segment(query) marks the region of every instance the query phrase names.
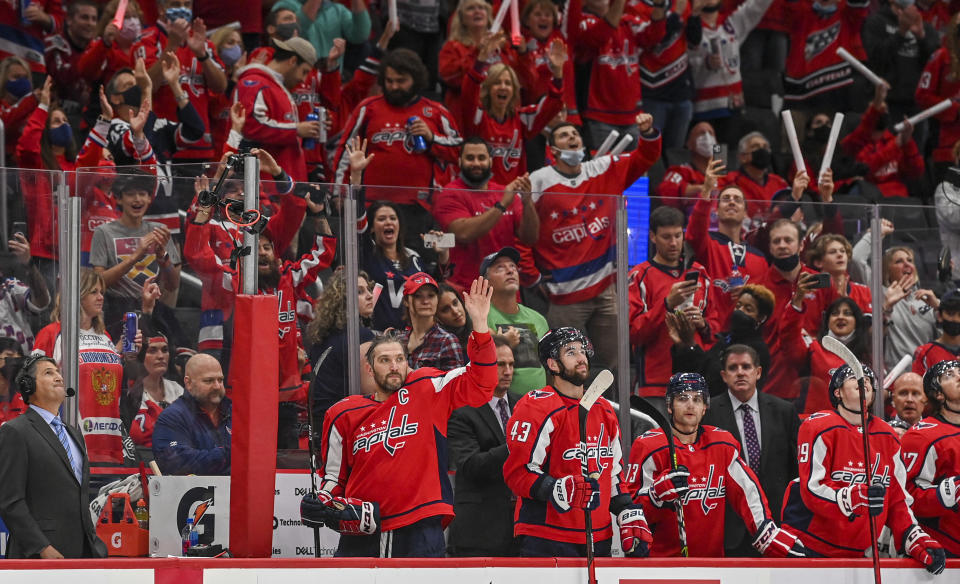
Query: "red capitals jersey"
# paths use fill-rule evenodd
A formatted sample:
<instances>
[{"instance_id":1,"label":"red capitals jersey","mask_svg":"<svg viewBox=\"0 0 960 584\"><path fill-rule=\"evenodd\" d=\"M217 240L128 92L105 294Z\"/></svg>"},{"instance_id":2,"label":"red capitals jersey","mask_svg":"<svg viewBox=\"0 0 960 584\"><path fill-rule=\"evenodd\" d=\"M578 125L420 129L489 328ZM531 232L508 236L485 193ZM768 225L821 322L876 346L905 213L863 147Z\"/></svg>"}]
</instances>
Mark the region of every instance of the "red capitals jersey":
<instances>
[{"instance_id":1,"label":"red capitals jersey","mask_svg":"<svg viewBox=\"0 0 960 584\"><path fill-rule=\"evenodd\" d=\"M691 244L697 259L705 268L715 289L714 294L716 317L720 323L726 324L735 305L730 295L731 286L737 283L732 281L738 271L744 285L756 282L766 271L768 266L764 255L757 249L745 244L737 244L721 233L708 231L712 202L701 199L695 203L685 234L686 240Z\"/></svg>"},{"instance_id":2,"label":"red capitals jersey","mask_svg":"<svg viewBox=\"0 0 960 584\"><path fill-rule=\"evenodd\" d=\"M869 1L859 0L841 0L835 13L821 18L813 9L811 0L788 0L785 4L787 19L790 24L790 50L788 54L784 81L785 101L802 101L812 96L852 84L854 72L851 66L835 53L838 48L843 47L859 60L866 61L866 55L860 36L861 27L869 11Z\"/></svg>"},{"instance_id":3,"label":"red capitals jersey","mask_svg":"<svg viewBox=\"0 0 960 584\"><path fill-rule=\"evenodd\" d=\"M496 356L491 334L473 332L469 338L467 350L470 364L445 373L433 368L411 369L403 386L380 404L370 396L350 396L335 404L325 414L321 445L323 488L331 493L379 503L383 532L406 526L428 517L441 516L445 527L454 516L452 490L447 473L447 422L455 408L467 406L478 407L489 402L497 382Z\"/></svg>"},{"instance_id":4,"label":"red capitals jersey","mask_svg":"<svg viewBox=\"0 0 960 584\"><path fill-rule=\"evenodd\" d=\"M682 211L689 216L697 199L686 194L687 188L692 185L702 185L705 179L704 174L688 164L668 167L663 179L657 187L656 194L663 204L672 206Z\"/></svg>"},{"instance_id":5,"label":"red capitals jersey","mask_svg":"<svg viewBox=\"0 0 960 584\"><path fill-rule=\"evenodd\" d=\"M553 76L549 66L549 48L555 40L567 42L559 30L555 29L544 41L540 41L534 37L530 36L526 38L526 57L530 59L533 79L531 85L524 88L524 103L528 104L537 102L545 95L550 92L553 81ZM573 58L568 58L563 67L563 76L566 81L563 85L563 102L567 121L579 126L583 124L576 103L576 86L574 74Z\"/></svg>"},{"instance_id":6,"label":"red capitals jersey","mask_svg":"<svg viewBox=\"0 0 960 584\"><path fill-rule=\"evenodd\" d=\"M68 34L65 33L50 35L44 39L45 47L45 60L47 72L52 78L55 91L60 100L66 102L73 102L84 108L89 102L91 89L89 81L80 74L79 67L79 62L83 49L73 44Z\"/></svg>"},{"instance_id":7,"label":"red capitals jersey","mask_svg":"<svg viewBox=\"0 0 960 584\"><path fill-rule=\"evenodd\" d=\"M586 109L580 114L585 118L613 125L632 125L639 110L641 91L639 64L640 53L660 42L665 33L666 20L652 21L627 12L622 16L619 26L614 29L605 18L593 14L580 12L580 2L571 2L570 15L571 44L589 53L592 63ZM574 25L578 16L579 25Z\"/></svg>"},{"instance_id":8,"label":"red capitals jersey","mask_svg":"<svg viewBox=\"0 0 960 584\"><path fill-rule=\"evenodd\" d=\"M331 123L329 130L324 128L325 135L332 136L338 129L338 118L341 102L341 79L339 70L323 73L314 68L310 72L305 79L291 91L298 110L298 116L300 120L306 120L308 115L312 113L315 108L324 108L323 113ZM314 147L304 149L308 170L312 170L317 167L323 168L326 174L329 170L324 143L318 140Z\"/></svg>"},{"instance_id":9,"label":"red capitals jersey","mask_svg":"<svg viewBox=\"0 0 960 584\"><path fill-rule=\"evenodd\" d=\"M396 188L366 188L366 200L385 200L400 204L419 204L429 210L433 204L430 198L432 187L448 183L458 163L461 140L455 121L443 105L421 96L403 107L390 105L381 95L365 99L359 104L343 127L342 137L334 158L335 183L346 184L349 178L349 161L345 144L356 136L368 141L367 154L377 154L364 171L363 181L364 185L391 185ZM435 137L424 152L414 152L414 139L407 131L408 120L414 117L420 118L429 126Z\"/></svg>"},{"instance_id":10,"label":"red capitals jersey","mask_svg":"<svg viewBox=\"0 0 960 584\"><path fill-rule=\"evenodd\" d=\"M857 161L866 164L869 169L869 173L866 178L880 189L884 196L892 196L905 197L909 195L904 179L918 178L924 172L924 162L915 142L912 138L901 148L897 141L897 136L886 129L878 140L872 137L880 112L871 103L855 130L841 140L840 145L846 153Z\"/></svg>"},{"instance_id":11,"label":"red capitals jersey","mask_svg":"<svg viewBox=\"0 0 960 584\"><path fill-rule=\"evenodd\" d=\"M775 345L779 350L781 361L787 368L796 372L809 369L808 385L802 404L797 407L803 415L830 408L831 404L828 392L832 371L844 364L843 359L824 348L818 340L803 332L801 325L805 316L815 309L804 305L804 311L797 311L791 304L781 314L779 326L779 342ZM799 385L779 386L775 387L770 383L765 383L764 391L789 399L801 398L802 389Z\"/></svg>"},{"instance_id":12,"label":"red capitals jersey","mask_svg":"<svg viewBox=\"0 0 960 584\"><path fill-rule=\"evenodd\" d=\"M752 219L757 220L769 210L769 203L776 193L784 189L789 189L790 185L780 176L771 172L764 175L762 184L757 182L745 172L738 170L727 173L726 177L721 177L718 188L722 189L731 185L735 186L743 192L747 207L747 216Z\"/></svg>"},{"instance_id":13,"label":"red capitals jersey","mask_svg":"<svg viewBox=\"0 0 960 584\"><path fill-rule=\"evenodd\" d=\"M927 369L939 362L947 360L953 360L960 359L960 351L955 351L948 346L936 341L920 345L915 351L912 369L913 372L923 376Z\"/></svg>"},{"instance_id":14,"label":"red capitals jersey","mask_svg":"<svg viewBox=\"0 0 960 584\"><path fill-rule=\"evenodd\" d=\"M686 272L680 267L671 267L649 260L634 267L629 274L628 294L629 302L630 342L637 352L638 396L664 396L666 384L673 372L672 361L666 358L673 343L663 325L666 312L666 299L673 285L683 280ZM711 345L711 331L719 331L720 323L716 322L712 302L710 280L704 267L695 261L690 270L699 271L700 287L692 297L693 305L700 309L709 325L708 329L699 335L699 344L706 349Z\"/></svg>"},{"instance_id":15,"label":"red capitals jersey","mask_svg":"<svg viewBox=\"0 0 960 584\"><path fill-rule=\"evenodd\" d=\"M690 470L689 488L682 501L690 557L724 557L724 523L727 504L742 518L749 533L756 534L763 521L772 519L766 496L755 474L740 456L738 441L730 432L704 424L698 431L696 441L691 444L684 444L674 437L678 465L686 466ZM627 480L635 501L642 504L648 523L656 535L649 551L652 557L680 556L681 550L675 509L668 505L659 508L650 500L649 491L655 478L671 467L667 438L660 428L646 432L634 441L630 453Z\"/></svg>"},{"instance_id":16,"label":"red capitals jersey","mask_svg":"<svg viewBox=\"0 0 960 584\"><path fill-rule=\"evenodd\" d=\"M297 300L302 290L316 281L319 272L331 265L335 254L336 239L318 236L313 249L304 255L296 262L284 261L279 269L280 275L279 284L274 288L265 287L261 278L259 294L275 294L278 298L278 324L279 346L278 358L279 370L279 401L294 401L299 398L298 391L301 387L301 372L298 362L298 351L301 346L297 332ZM233 276L237 273L228 267L224 274L231 276L231 284L238 294L239 279ZM230 386L235 385L233 374L236 368L231 368Z\"/></svg>"},{"instance_id":17,"label":"red capitals jersey","mask_svg":"<svg viewBox=\"0 0 960 584\"><path fill-rule=\"evenodd\" d=\"M680 78L687 71L689 66L687 50L686 26L681 26L674 30L669 32L665 29L663 37L652 46L641 52L639 61L640 77L644 92L661 89ZM642 1L631 0L627 2L626 11L648 21L652 20L651 15L652 7ZM680 16L681 23L685 24L691 13L691 8L689 2Z\"/></svg>"},{"instance_id":18,"label":"red capitals jersey","mask_svg":"<svg viewBox=\"0 0 960 584\"><path fill-rule=\"evenodd\" d=\"M0 39L4 39L0 46L0 60L12 56L18 56L24 59L34 73L45 73L44 50L43 36L62 31L65 13L63 0L7 0L0 3ZM37 4L52 20L51 30L47 30L39 24L32 23L24 17L23 9L30 4Z\"/></svg>"},{"instance_id":19,"label":"red capitals jersey","mask_svg":"<svg viewBox=\"0 0 960 584\"><path fill-rule=\"evenodd\" d=\"M906 489L914 499L912 509L926 532L942 544L949 554L955 557L960 555L960 514L957 507L946 508L938 496L938 485L944 479L960 475L960 426L947 422L941 415L923 419L906 432L901 440L901 457L906 470Z\"/></svg>"},{"instance_id":20,"label":"red capitals jersey","mask_svg":"<svg viewBox=\"0 0 960 584\"><path fill-rule=\"evenodd\" d=\"M306 181L306 165L300 138L296 131L299 120L297 109L292 97L276 73L264 65L255 63L243 68L236 85L234 101L242 103L246 112L246 119L243 131L243 138L255 146L262 147L270 152L282 168L296 181Z\"/></svg>"},{"instance_id":21,"label":"red capitals jersey","mask_svg":"<svg viewBox=\"0 0 960 584\"><path fill-rule=\"evenodd\" d=\"M467 72L462 85L464 133L467 136L480 136L489 146L492 152L492 175L494 181L506 185L527 171L525 144L528 140L542 131L546 126L563 108L563 80L555 80L550 84L548 93L540 98L536 104L517 107L515 112L502 120L498 120L483 108L480 97L480 89L485 73L476 67Z\"/></svg>"},{"instance_id":22,"label":"red capitals jersey","mask_svg":"<svg viewBox=\"0 0 960 584\"><path fill-rule=\"evenodd\" d=\"M586 453L579 438L578 399L563 395L550 385L530 392L519 400L507 425L507 445L509 454L503 470L505 482L517 497L514 535L529 535L550 540L578 544L585 544L585 515L580 509L572 509L565 513L559 513L550 502L534 497L546 477L557 479L570 475L582 475L581 461L586 457L589 473L599 472L599 505L591 514L594 537L597 542L612 538L611 514L609 508L611 498L627 492L623 474L618 422L616 414L607 400L600 398L590 410L587 419L587 438Z\"/></svg>"},{"instance_id":23,"label":"red capitals jersey","mask_svg":"<svg viewBox=\"0 0 960 584\"><path fill-rule=\"evenodd\" d=\"M960 104L956 100L960 95L960 78L955 78L951 73L951 56L946 48L941 47L932 54L921 75L915 94L916 103L919 108L926 109L946 99L954 99L949 108L934 117L939 123L939 138L932 157L935 162L954 162L952 150L955 143L960 140Z\"/></svg>"},{"instance_id":24,"label":"red capitals jersey","mask_svg":"<svg viewBox=\"0 0 960 584\"><path fill-rule=\"evenodd\" d=\"M637 150L627 155L605 156L583 163L579 175L571 177L560 174L554 166L543 167L530 175L533 197L541 223L539 240L534 247L534 254L541 272L551 271L551 278L543 282L552 303L569 304L593 298L609 286L615 276L616 252L615 229L618 200L610 195L621 193L638 179L660 157L661 139L659 132L654 140L642 137Z\"/></svg>"},{"instance_id":25,"label":"red capitals jersey","mask_svg":"<svg viewBox=\"0 0 960 584\"><path fill-rule=\"evenodd\" d=\"M204 122L206 129L201 139L177 151L173 156L174 160L209 160L215 157L210 130L210 112L211 92L206 86L203 70L204 64L198 60L191 49L185 43L174 51L180 63L179 83ZM144 36L133 48L134 58L142 58L148 69L159 60L164 51L168 41L167 33L162 23L158 23L154 32L148 30ZM158 117L169 119L176 119L177 104L172 92L165 88L166 81L161 80L159 86L154 88L153 109ZM212 64L223 72L224 68L217 55L212 41L206 40L206 53Z\"/></svg>"},{"instance_id":26,"label":"red capitals jersey","mask_svg":"<svg viewBox=\"0 0 960 584\"><path fill-rule=\"evenodd\" d=\"M835 411L820 411L809 416L800 426L798 438L799 477L789 484L784 497L783 528L802 539L804 546L825 557L863 557L871 545L866 511L860 510L847 518L837 504L839 488L866 483L862 436L859 425L851 425ZM868 426L871 457L872 484L884 486L885 492L883 511L875 519L879 528L885 525L891 528L895 542L902 542L907 529L917 522L910 508L913 501L904 484L905 470L900 458L900 443L896 432L883 420L871 415Z\"/></svg>"}]
</instances>

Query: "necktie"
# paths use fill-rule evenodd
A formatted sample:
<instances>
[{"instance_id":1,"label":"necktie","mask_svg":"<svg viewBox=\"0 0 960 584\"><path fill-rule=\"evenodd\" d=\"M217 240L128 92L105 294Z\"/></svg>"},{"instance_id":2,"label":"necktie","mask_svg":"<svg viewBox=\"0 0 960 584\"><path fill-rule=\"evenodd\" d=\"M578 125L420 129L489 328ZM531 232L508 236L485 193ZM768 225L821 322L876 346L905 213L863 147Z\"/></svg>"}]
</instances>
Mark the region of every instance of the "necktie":
<instances>
[{"instance_id":1,"label":"necktie","mask_svg":"<svg viewBox=\"0 0 960 584\"><path fill-rule=\"evenodd\" d=\"M739 408L743 416L743 420L744 440L748 456L748 464L754 472L758 472L760 460L760 448L755 423L752 414L752 408L747 404L742 404Z\"/></svg>"},{"instance_id":2,"label":"necktie","mask_svg":"<svg viewBox=\"0 0 960 584\"><path fill-rule=\"evenodd\" d=\"M79 483L81 480L82 474L82 470L73 456L68 437L63 424L59 417L55 417L51 423L59 440L65 449L68 460L73 471Z\"/></svg>"},{"instance_id":3,"label":"necktie","mask_svg":"<svg viewBox=\"0 0 960 584\"><path fill-rule=\"evenodd\" d=\"M507 425L509 417L505 398L500 398L497 404L497 408L504 432L506 432Z\"/></svg>"}]
</instances>

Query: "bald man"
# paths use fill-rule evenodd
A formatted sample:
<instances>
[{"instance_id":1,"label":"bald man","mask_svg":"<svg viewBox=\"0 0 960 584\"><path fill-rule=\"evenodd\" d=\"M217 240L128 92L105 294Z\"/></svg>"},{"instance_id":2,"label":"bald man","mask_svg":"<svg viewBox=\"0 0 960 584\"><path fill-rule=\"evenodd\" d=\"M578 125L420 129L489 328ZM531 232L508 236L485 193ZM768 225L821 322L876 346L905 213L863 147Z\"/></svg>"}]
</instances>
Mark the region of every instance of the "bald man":
<instances>
[{"instance_id":1,"label":"bald man","mask_svg":"<svg viewBox=\"0 0 960 584\"><path fill-rule=\"evenodd\" d=\"M196 354L186 364L184 382L186 392L160 414L156 423L153 436L153 454L163 474L184 475L226 475L230 473L232 410L231 403L225 394L224 377L220 363L212 356L205 354Z\"/></svg>"},{"instance_id":2,"label":"bald man","mask_svg":"<svg viewBox=\"0 0 960 584\"><path fill-rule=\"evenodd\" d=\"M927 400L923 390L922 377L914 372L908 372L901 375L895 380L891 394L892 404L896 412L896 418L906 423L909 428L922 419L924 410L927 404Z\"/></svg>"}]
</instances>

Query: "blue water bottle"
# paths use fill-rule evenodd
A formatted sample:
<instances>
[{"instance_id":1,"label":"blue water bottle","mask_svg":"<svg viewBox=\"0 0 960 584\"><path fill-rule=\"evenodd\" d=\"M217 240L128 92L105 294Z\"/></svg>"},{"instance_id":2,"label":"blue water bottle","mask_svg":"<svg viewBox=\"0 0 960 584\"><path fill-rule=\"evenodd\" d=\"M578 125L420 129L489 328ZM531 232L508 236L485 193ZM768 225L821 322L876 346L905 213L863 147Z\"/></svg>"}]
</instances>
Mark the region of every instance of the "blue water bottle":
<instances>
[{"instance_id":1,"label":"blue water bottle","mask_svg":"<svg viewBox=\"0 0 960 584\"><path fill-rule=\"evenodd\" d=\"M182 556L187 556L187 551L191 546L191 534L193 530L193 517L188 517L185 525L181 532L182 552Z\"/></svg>"},{"instance_id":2,"label":"blue water bottle","mask_svg":"<svg viewBox=\"0 0 960 584\"><path fill-rule=\"evenodd\" d=\"M124 316L122 335L122 353L125 355L136 355L138 351L136 345L136 335L138 331L138 315L134 312L127 312Z\"/></svg>"},{"instance_id":3,"label":"blue water bottle","mask_svg":"<svg viewBox=\"0 0 960 584\"><path fill-rule=\"evenodd\" d=\"M319 108L315 107L311 112L307 114L306 121L311 122L320 122L320 115ZM315 149L317 143L316 139L310 138L303 138L303 148L306 149L311 150Z\"/></svg>"},{"instance_id":4,"label":"blue water bottle","mask_svg":"<svg viewBox=\"0 0 960 584\"><path fill-rule=\"evenodd\" d=\"M410 136L413 146L413 151L417 153L421 153L426 151L428 147L426 140L423 136L415 135ZM409 125L417 121L417 117L413 116L413 117L408 118L407 123Z\"/></svg>"}]
</instances>

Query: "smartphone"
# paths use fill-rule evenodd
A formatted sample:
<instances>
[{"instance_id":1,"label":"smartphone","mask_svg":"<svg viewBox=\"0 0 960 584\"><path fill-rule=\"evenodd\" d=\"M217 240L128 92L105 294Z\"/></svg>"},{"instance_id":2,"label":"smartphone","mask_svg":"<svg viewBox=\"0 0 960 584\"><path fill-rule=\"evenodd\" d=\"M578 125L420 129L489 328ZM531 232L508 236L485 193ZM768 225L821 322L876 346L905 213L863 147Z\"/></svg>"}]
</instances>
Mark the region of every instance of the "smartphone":
<instances>
[{"instance_id":1,"label":"smartphone","mask_svg":"<svg viewBox=\"0 0 960 584\"><path fill-rule=\"evenodd\" d=\"M28 236L27 226L25 222L21 221L14 221L12 225L11 237L16 234L19 233L25 237L23 238L27 238Z\"/></svg>"},{"instance_id":2,"label":"smartphone","mask_svg":"<svg viewBox=\"0 0 960 584\"><path fill-rule=\"evenodd\" d=\"M698 281L699 277L699 272L695 270L687 271L684 276L684 280L688 282L694 282Z\"/></svg>"},{"instance_id":3,"label":"smartphone","mask_svg":"<svg viewBox=\"0 0 960 584\"><path fill-rule=\"evenodd\" d=\"M821 289L828 288L831 283L831 279L830 274L824 273L815 274L813 285L810 287L813 289Z\"/></svg>"},{"instance_id":4,"label":"smartphone","mask_svg":"<svg viewBox=\"0 0 960 584\"><path fill-rule=\"evenodd\" d=\"M712 151L712 158L716 160L720 160L724 166L724 170L718 174L722 175L726 175L727 157L727 148L726 144L718 144L713 144Z\"/></svg>"},{"instance_id":5,"label":"smartphone","mask_svg":"<svg viewBox=\"0 0 960 584\"><path fill-rule=\"evenodd\" d=\"M443 249L455 247L455 237L453 233L445 233L441 235L431 234L424 234L424 248L434 248Z\"/></svg>"}]
</instances>

